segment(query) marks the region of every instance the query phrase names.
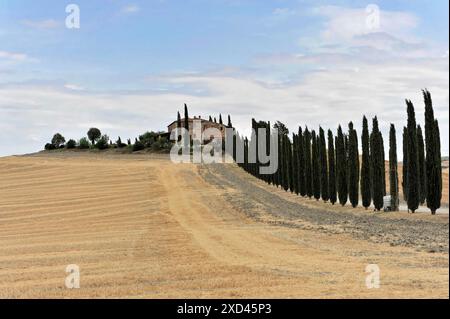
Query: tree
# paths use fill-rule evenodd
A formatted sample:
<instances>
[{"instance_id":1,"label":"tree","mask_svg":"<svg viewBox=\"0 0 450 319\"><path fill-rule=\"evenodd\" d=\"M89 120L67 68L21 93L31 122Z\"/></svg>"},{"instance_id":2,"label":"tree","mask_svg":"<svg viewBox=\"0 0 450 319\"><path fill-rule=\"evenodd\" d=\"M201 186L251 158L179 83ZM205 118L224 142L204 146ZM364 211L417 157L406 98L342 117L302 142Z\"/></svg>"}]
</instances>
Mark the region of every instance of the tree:
<instances>
[{"instance_id":1,"label":"tree","mask_svg":"<svg viewBox=\"0 0 450 319\"><path fill-rule=\"evenodd\" d=\"M136 137L135 142L133 145L132 151L134 152L139 151L145 149L145 145L140 141L139 141Z\"/></svg>"},{"instance_id":2,"label":"tree","mask_svg":"<svg viewBox=\"0 0 450 319\"><path fill-rule=\"evenodd\" d=\"M90 145L88 139L85 137L84 137L80 139L78 143L78 148L81 149L89 149Z\"/></svg>"},{"instance_id":3,"label":"tree","mask_svg":"<svg viewBox=\"0 0 450 319\"><path fill-rule=\"evenodd\" d=\"M327 148L324 130L320 127L319 132L319 155L321 170L321 179L320 177L321 185L321 196L323 200L323 201L327 202L329 199L329 186L328 173L327 152Z\"/></svg>"},{"instance_id":4,"label":"tree","mask_svg":"<svg viewBox=\"0 0 450 319\"><path fill-rule=\"evenodd\" d=\"M209 116L209 122L213 122L213 120L211 116Z\"/></svg>"},{"instance_id":5,"label":"tree","mask_svg":"<svg viewBox=\"0 0 450 319\"><path fill-rule=\"evenodd\" d=\"M51 145L52 143L55 147L56 148L60 148L66 142L65 139L60 133L55 133L51 141Z\"/></svg>"},{"instance_id":6,"label":"tree","mask_svg":"<svg viewBox=\"0 0 450 319\"><path fill-rule=\"evenodd\" d=\"M407 200L408 208L413 214L419 206L420 202L420 191L419 158L418 153L417 130L414 107L412 102L406 99L408 117L407 132L407 137L408 145L407 149L408 153L408 166L407 168L408 172L407 179L408 189L408 193Z\"/></svg>"},{"instance_id":7,"label":"tree","mask_svg":"<svg viewBox=\"0 0 450 319\"><path fill-rule=\"evenodd\" d=\"M432 103L431 94L427 90L423 90L423 93L425 105L425 136L426 158L427 193L426 199L427 205L433 215L434 215L441 205L442 191L442 173L441 150L441 145L439 127L438 123L434 116L434 112Z\"/></svg>"},{"instance_id":8,"label":"tree","mask_svg":"<svg viewBox=\"0 0 450 319\"><path fill-rule=\"evenodd\" d=\"M330 202L334 205L335 204L337 199L336 192L336 167L335 158L334 139L333 134L331 130L328 130L328 182L329 188L328 193Z\"/></svg>"},{"instance_id":9,"label":"tree","mask_svg":"<svg viewBox=\"0 0 450 319\"><path fill-rule=\"evenodd\" d=\"M336 159L337 177L337 181L338 195L339 201L342 206L345 206L348 198L347 171L346 163L347 161L345 145L345 139L342 130L341 126L339 125L338 129L336 145Z\"/></svg>"},{"instance_id":10,"label":"tree","mask_svg":"<svg viewBox=\"0 0 450 319\"><path fill-rule=\"evenodd\" d=\"M321 181L320 179L321 175L320 168L319 147L318 142L319 144L319 139L316 135L315 131L313 130L311 135L312 143L312 182L313 194L315 199L318 200L320 199L321 191L320 186L321 188Z\"/></svg>"},{"instance_id":11,"label":"tree","mask_svg":"<svg viewBox=\"0 0 450 319\"><path fill-rule=\"evenodd\" d=\"M355 130L352 122L349 123L348 144L348 170L347 168L348 176L348 188L349 198L350 202L354 208L358 206L359 198L359 182L360 172L359 159L358 142L358 138L356 130Z\"/></svg>"},{"instance_id":12,"label":"tree","mask_svg":"<svg viewBox=\"0 0 450 319\"><path fill-rule=\"evenodd\" d=\"M298 137L294 132L293 134L293 141L292 145L293 153L292 160L293 160L292 164L293 168L293 177L294 191L298 196L299 192L299 172L298 167L299 169L298 156Z\"/></svg>"},{"instance_id":13,"label":"tree","mask_svg":"<svg viewBox=\"0 0 450 319\"><path fill-rule=\"evenodd\" d=\"M361 138L362 140L362 154L361 175L360 186L361 190L362 204L366 210L371 204L372 199L371 192L371 172L369 140L369 135L368 122L366 117L364 115L363 120L363 125Z\"/></svg>"},{"instance_id":14,"label":"tree","mask_svg":"<svg viewBox=\"0 0 450 319\"><path fill-rule=\"evenodd\" d=\"M45 146L45 150L54 150L57 148L51 143L46 143Z\"/></svg>"},{"instance_id":15,"label":"tree","mask_svg":"<svg viewBox=\"0 0 450 319\"><path fill-rule=\"evenodd\" d=\"M289 131L286 126L282 122L278 121L274 124L274 129L277 129L279 135L288 135L289 133Z\"/></svg>"},{"instance_id":16,"label":"tree","mask_svg":"<svg viewBox=\"0 0 450 319\"><path fill-rule=\"evenodd\" d=\"M117 142L116 140L116 144L118 148L122 148L126 146L127 145L123 143L120 136L119 135Z\"/></svg>"},{"instance_id":17,"label":"tree","mask_svg":"<svg viewBox=\"0 0 450 319\"><path fill-rule=\"evenodd\" d=\"M408 134L407 129L405 126L403 129L403 136L402 134L403 140L403 157L402 178L402 182L403 196L405 201L407 201L408 193Z\"/></svg>"},{"instance_id":18,"label":"tree","mask_svg":"<svg viewBox=\"0 0 450 319\"><path fill-rule=\"evenodd\" d=\"M66 144L66 148L68 149L72 149L76 148L76 141L72 139L69 139Z\"/></svg>"},{"instance_id":19,"label":"tree","mask_svg":"<svg viewBox=\"0 0 450 319\"><path fill-rule=\"evenodd\" d=\"M219 124L223 125L223 122L221 114L219 114Z\"/></svg>"},{"instance_id":20,"label":"tree","mask_svg":"<svg viewBox=\"0 0 450 319\"><path fill-rule=\"evenodd\" d=\"M312 172L311 151L311 135L307 127L306 127L304 135L304 146L305 168L305 182L306 194L310 199L313 195L312 182Z\"/></svg>"},{"instance_id":21,"label":"tree","mask_svg":"<svg viewBox=\"0 0 450 319\"><path fill-rule=\"evenodd\" d=\"M232 128L232 124L230 115L228 115L228 122L227 127ZM270 125L269 126L270 128Z\"/></svg>"},{"instance_id":22,"label":"tree","mask_svg":"<svg viewBox=\"0 0 450 319\"><path fill-rule=\"evenodd\" d=\"M399 211L399 199L398 176L398 168L397 151L396 132L394 124L391 124L390 128L389 143L389 175L391 203L391 207L393 211Z\"/></svg>"},{"instance_id":23,"label":"tree","mask_svg":"<svg viewBox=\"0 0 450 319\"><path fill-rule=\"evenodd\" d=\"M303 128L299 127L298 132L298 168L299 188L299 192L301 196L306 196L306 192L305 173L305 155L304 142L304 138L303 134L302 129Z\"/></svg>"},{"instance_id":24,"label":"tree","mask_svg":"<svg viewBox=\"0 0 450 319\"><path fill-rule=\"evenodd\" d=\"M95 146L95 147L100 150L103 150L108 148L108 144L109 138L107 135L102 135L100 139L99 138Z\"/></svg>"},{"instance_id":25,"label":"tree","mask_svg":"<svg viewBox=\"0 0 450 319\"><path fill-rule=\"evenodd\" d=\"M384 152L382 152L383 145L381 132L379 130L377 117L373 118L372 132L370 138L371 169L372 191L373 203L375 207L375 210L379 211L383 206L383 197L385 193L383 189L383 175L385 170L384 167Z\"/></svg>"},{"instance_id":26,"label":"tree","mask_svg":"<svg viewBox=\"0 0 450 319\"><path fill-rule=\"evenodd\" d=\"M87 133L87 135L93 146L94 144L95 146L95 142L99 139L100 139L101 135L101 131L97 128L90 128Z\"/></svg>"},{"instance_id":27,"label":"tree","mask_svg":"<svg viewBox=\"0 0 450 319\"><path fill-rule=\"evenodd\" d=\"M425 154L423 133L422 129L420 125L418 125L417 128L418 156L419 173L420 195L419 197L420 201L421 206L425 203L427 194L426 171L425 158Z\"/></svg>"}]
</instances>

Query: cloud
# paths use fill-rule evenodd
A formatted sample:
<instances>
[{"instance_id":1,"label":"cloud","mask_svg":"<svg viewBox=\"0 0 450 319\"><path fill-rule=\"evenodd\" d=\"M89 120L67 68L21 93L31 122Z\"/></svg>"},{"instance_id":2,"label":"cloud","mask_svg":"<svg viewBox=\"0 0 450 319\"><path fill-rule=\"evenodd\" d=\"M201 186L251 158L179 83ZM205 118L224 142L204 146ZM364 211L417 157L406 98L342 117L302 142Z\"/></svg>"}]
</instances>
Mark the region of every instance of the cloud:
<instances>
[{"instance_id":1,"label":"cloud","mask_svg":"<svg viewBox=\"0 0 450 319\"><path fill-rule=\"evenodd\" d=\"M136 13L140 11L140 7L134 4L131 4L126 6L121 9L121 12L125 14L131 14Z\"/></svg>"},{"instance_id":2,"label":"cloud","mask_svg":"<svg viewBox=\"0 0 450 319\"><path fill-rule=\"evenodd\" d=\"M61 23L55 20L51 19L47 19L43 20L23 20L22 23L23 24L29 27L37 29L53 29L58 28L61 24Z\"/></svg>"},{"instance_id":3,"label":"cloud","mask_svg":"<svg viewBox=\"0 0 450 319\"><path fill-rule=\"evenodd\" d=\"M83 91L84 89L84 88L80 86L75 84L68 83L64 85L65 88L69 90L78 91Z\"/></svg>"},{"instance_id":4,"label":"cloud","mask_svg":"<svg viewBox=\"0 0 450 319\"><path fill-rule=\"evenodd\" d=\"M0 60L3 59L12 61L21 62L29 60L29 58L26 54L22 53L18 53L5 51L0 51Z\"/></svg>"}]
</instances>

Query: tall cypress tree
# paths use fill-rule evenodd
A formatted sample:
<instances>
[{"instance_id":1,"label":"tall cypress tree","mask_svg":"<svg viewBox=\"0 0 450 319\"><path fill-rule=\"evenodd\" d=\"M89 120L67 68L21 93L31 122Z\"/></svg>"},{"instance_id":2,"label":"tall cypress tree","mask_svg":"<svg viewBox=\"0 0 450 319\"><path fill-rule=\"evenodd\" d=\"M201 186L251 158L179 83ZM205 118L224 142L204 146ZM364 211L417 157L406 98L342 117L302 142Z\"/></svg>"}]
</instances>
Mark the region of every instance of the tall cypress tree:
<instances>
[{"instance_id":1,"label":"tall cypress tree","mask_svg":"<svg viewBox=\"0 0 450 319\"><path fill-rule=\"evenodd\" d=\"M288 170L289 180L289 190L292 192L290 193L294 192L294 176L293 157L293 153L292 144L290 140L289 136L286 136L287 140L287 150L288 166L289 172Z\"/></svg>"},{"instance_id":2,"label":"tall cypress tree","mask_svg":"<svg viewBox=\"0 0 450 319\"><path fill-rule=\"evenodd\" d=\"M336 191L336 165L335 158L334 139L333 134L331 130L328 130L328 171L329 193L329 198L330 202L334 205L335 204L337 200Z\"/></svg>"},{"instance_id":3,"label":"tall cypress tree","mask_svg":"<svg viewBox=\"0 0 450 319\"><path fill-rule=\"evenodd\" d=\"M425 89L423 93L425 105L425 136L426 158L427 191L427 195L426 199L427 205L433 215L437 212L435 211L440 208L442 195L442 172L441 151L441 147L439 127L438 123L435 119L432 103L431 94Z\"/></svg>"},{"instance_id":4,"label":"tall cypress tree","mask_svg":"<svg viewBox=\"0 0 450 319\"><path fill-rule=\"evenodd\" d=\"M219 124L223 124L223 122L221 114L219 114Z\"/></svg>"},{"instance_id":5,"label":"tall cypress tree","mask_svg":"<svg viewBox=\"0 0 450 319\"><path fill-rule=\"evenodd\" d=\"M360 185L361 189L362 205L367 209L371 204L372 199L371 192L371 171L370 156L369 135L368 122L366 117L364 115L363 120L362 137L361 135L362 143L362 153L361 176L361 181Z\"/></svg>"},{"instance_id":6,"label":"tall cypress tree","mask_svg":"<svg viewBox=\"0 0 450 319\"><path fill-rule=\"evenodd\" d=\"M358 138L357 133L353 126L352 122L349 123L348 144L348 184L348 190L350 203L352 204L352 207L357 207L359 200L359 179L360 175L358 143Z\"/></svg>"},{"instance_id":7,"label":"tall cypress tree","mask_svg":"<svg viewBox=\"0 0 450 319\"><path fill-rule=\"evenodd\" d=\"M424 144L423 134L422 129L420 125L418 125L417 128L418 156L419 173L420 189L420 204L422 205L425 203L427 190L426 179L425 153Z\"/></svg>"},{"instance_id":8,"label":"tall cypress tree","mask_svg":"<svg viewBox=\"0 0 450 319\"><path fill-rule=\"evenodd\" d=\"M336 145L336 157L337 179L337 183L339 203L343 206L347 203L348 197L347 172L346 162L347 162L346 152L345 145L345 138L340 125L339 125L338 129Z\"/></svg>"},{"instance_id":9,"label":"tall cypress tree","mask_svg":"<svg viewBox=\"0 0 450 319\"><path fill-rule=\"evenodd\" d=\"M329 184L328 175L327 152L327 148L324 130L320 127L319 133L320 137L319 150L320 159L321 173L321 196L323 200L323 201L327 202L329 199Z\"/></svg>"},{"instance_id":10,"label":"tall cypress tree","mask_svg":"<svg viewBox=\"0 0 450 319\"><path fill-rule=\"evenodd\" d=\"M399 211L399 203L398 174L398 170L397 149L396 136L396 132L394 124L391 124L390 131L389 145L390 143L389 151L389 175L390 187L391 203L391 207L393 211Z\"/></svg>"},{"instance_id":11,"label":"tall cypress tree","mask_svg":"<svg viewBox=\"0 0 450 319\"><path fill-rule=\"evenodd\" d=\"M304 146L305 168L305 182L306 194L310 199L313 195L312 180L312 172L311 151L311 135L307 127L306 127L304 135Z\"/></svg>"},{"instance_id":12,"label":"tall cypress tree","mask_svg":"<svg viewBox=\"0 0 450 319\"><path fill-rule=\"evenodd\" d=\"M408 132L406 127L404 127L403 130L403 136L402 134L403 140L403 157L402 178L402 182L403 196L405 201L407 201L408 195Z\"/></svg>"},{"instance_id":13,"label":"tall cypress tree","mask_svg":"<svg viewBox=\"0 0 450 319\"><path fill-rule=\"evenodd\" d=\"M185 139L184 140L184 147L187 148L190 144L189 124L189 120L188 109L186 104L184 104L184 128L186 129L186 133L187 135Z\"/></svg>"},{"instance_id":14,"label":"tall cypress tree","mask_svg":"<svg viewBox=\"0 0 450 319\"><path fill-rule=\"evenodd\" d=\"M293 165L292 163L293 169L293 175L294 191L298 196L299 192L299 180L298 161L298 139L297 135L293 132L293 141L292 145L293 153Z\"/></svg>"},{"instance_id":15,"label":"tall cypress tree","mask_svg":"<svg viewBox=\"0 0 450 319\"><path fill-rule=\"evenodd\" d=\"M416 123L414 107L411 101L406 100L408 117L407 134L408 145L407 149L408 153L408 181L407 179L408 187L408 193L407 200L408 208L413 214L419 206L420 202L420 187L419 162L417 136L417 125Z\"/></svg>"},{"instance_id":16,"label":"tall cypress tree","mask_svg":"<svg viewBox=\"0 0 450 319\"><path fill-rule=\"evenodd\" d=\"M321 177L320 168L319 147L318 142L319 140L314 130L313 130L311 136L312 134L311 140L312 138L312 182L313 194L315 199L318 200L320 199L321 186L320 175Z\"/></svg>"},{"instance_id":17,"label":"tall cypress tree","mask_svg":"<svg viewBox=\"0 0 450 319\"><path fill-rule=\"evenodd\" d=\"M283 174L283 187L286 192L289 188L290 184L289 163L289 152L288 147L289 149L288 143L288 139L287 135L283 135L283 154L284 160L283 169L284 167Z\"/></svg>"},{"instance_id":18,"label":"tall cypress tree","mask_svg":"<svg viewBox=\"0 0 450 319\"><path fill-rule=\"evenodd\" d=\"M304 143L304 138L303 134L302 129L303 128L299 127L298 134L298 149L299 175L299 192L301 196L306 196L306 192L305 173L305 161L304 150L305 152Z\"/></svg>"},{"instance_id":19,"label":"tall cypress tree","mask_svg":"<svg viewBox=\"0 0 450 319\"><path fill-rule=\"evenodd\" d=\"M228 115L228 122L227 127L232 128L232 124L230 115ZM269 123L269 127L270 129L270 125Z\"/></svg>"},{"instance_id":20,"label":"tall cypress tree","mask_svg":"<svg viewBox=\"0 0 450 319\"><path fill-rule=\"evenodd\" d=\"M181 122L181 117L179 111L177 113L177 141L179 142L181 137L180 134L180 130L178 130L182 127Z\"/></svg>"},{"instance_id":21,"label":"tall cypress tree","mask_svg":"<svg viewBox=\"0 0 450 319\"><path fill-rule=\"evenodd\" d=\"M384 154L381 149L383 147L381 137L381 133L379 130L377 117L373 118L373 123L372 132L370 138L371 169L372 189L372 194L375 210L379 211L383 206L383 198L384 194L383 187L384 161L383 154Z\"/></svg>"}]
</instances>

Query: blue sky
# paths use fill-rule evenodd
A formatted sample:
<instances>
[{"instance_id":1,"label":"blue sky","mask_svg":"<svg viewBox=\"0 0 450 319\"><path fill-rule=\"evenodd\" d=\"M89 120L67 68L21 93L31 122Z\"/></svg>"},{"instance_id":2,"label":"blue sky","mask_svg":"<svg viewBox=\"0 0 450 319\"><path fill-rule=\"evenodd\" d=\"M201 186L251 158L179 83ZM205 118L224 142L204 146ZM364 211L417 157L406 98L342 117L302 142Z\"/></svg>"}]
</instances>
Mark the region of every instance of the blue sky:
<instances>
[{"instance_id":1,"label":"blue sky","mask_svg":"<svg viewBox=\"0 0 450 319\"><path fill-rule=\"evenodd\" d=\"M425 87L431 90L442 132L448 132L449 71L448 58L448 1L393 0L372 2L368 1L221 0L85 1L36 1L0 0L0 155L38 151L57 130L68 138L79 138L92 126L97 126L114 139L132 137L147 130L163 130L184 103L189 103L191 114L202 115L231 114L235 126L241 131L248 132L251 118L285 121L292 130L298 125L319 126L335 129L339 123L345 126L350 119L359 127L363 113L371 117L377 114L386 133L391 122L396 124L398 132L405 123L405 97L414 101L419 122L423 121L423 107L420 90ZM65 8L71 2L80 7L80 29L67 29ZM368 27L366 7L372 3L378 5L380 25ZM448 134L443 134L443 153L448 154Z\"/></svg>"}]
</instances>

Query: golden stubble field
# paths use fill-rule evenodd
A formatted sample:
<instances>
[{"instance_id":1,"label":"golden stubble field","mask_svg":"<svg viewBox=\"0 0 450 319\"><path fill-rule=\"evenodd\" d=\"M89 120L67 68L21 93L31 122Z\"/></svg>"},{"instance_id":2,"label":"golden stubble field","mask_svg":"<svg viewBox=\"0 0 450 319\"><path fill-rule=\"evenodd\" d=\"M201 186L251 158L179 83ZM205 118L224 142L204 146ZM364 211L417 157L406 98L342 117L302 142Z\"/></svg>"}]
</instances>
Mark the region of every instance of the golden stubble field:
<instances>
[{"instance_id":1,"label":"golden stubble field","mask_svg":"<svg viewBox=\"0 0 450 319\"><path fill-rule=\"evenodd\" d=\"M332 234L255 221L230 205L223 195L223 190L205 181L199 173L199 168L192 164L175 165L163 158L143 156L107 156L87 155L12 157L0 158L0 297L7 298L207 298L267 298L385 298L432 297L449 298L448 253L430 253L405 247L396 247L356 239L345 234ZM367 290L365 267L373 262L381 268L381 288ZM70 263L80 266L81 276L80 289L65 288L66 268ZM439 216L441 221L448 224L448 217Z\"/></svg>"}]
</instances>

